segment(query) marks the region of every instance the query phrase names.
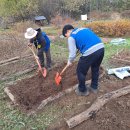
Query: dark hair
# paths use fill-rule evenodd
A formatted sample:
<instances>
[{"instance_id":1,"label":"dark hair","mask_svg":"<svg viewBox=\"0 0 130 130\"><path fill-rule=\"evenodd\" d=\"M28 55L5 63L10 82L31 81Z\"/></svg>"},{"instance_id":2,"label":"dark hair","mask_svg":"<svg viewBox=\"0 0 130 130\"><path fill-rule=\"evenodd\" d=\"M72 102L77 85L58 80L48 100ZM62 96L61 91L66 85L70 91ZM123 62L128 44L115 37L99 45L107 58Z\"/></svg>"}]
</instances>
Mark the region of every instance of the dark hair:
<instances>
[{"instance_id":1,"label":"dark hair","mask_svg":"<svg viewBox=\"0 0 130 130\"><path fill-rule=\"evenodd\" d=\"M42 31L41 28L34 29L37 31L40 32Z\"/></svg>"},{"instance_id":2,"label":"dark hair","mask_svg":"<svg viewBox=\"0 0 130 130\"><path fill-rule=\"evenodd\" d=\"M37 35L35 36L38 36L42 34L42 32L41 28L36 28L38 29L34 29L37 31Z\"/></svg>"},{"instance_id":3,"label":"dark hair","mask_svg":"<svg viewBox=\"0 0 130 130\"><path fill-rule=\"evenodd\" d=\"M66 34L68 30L74 29L75 28L71 25L70 24L66 25L63 27L62 34L65 38L66 37L65 34Z\"/></svg>"}]
</instances>

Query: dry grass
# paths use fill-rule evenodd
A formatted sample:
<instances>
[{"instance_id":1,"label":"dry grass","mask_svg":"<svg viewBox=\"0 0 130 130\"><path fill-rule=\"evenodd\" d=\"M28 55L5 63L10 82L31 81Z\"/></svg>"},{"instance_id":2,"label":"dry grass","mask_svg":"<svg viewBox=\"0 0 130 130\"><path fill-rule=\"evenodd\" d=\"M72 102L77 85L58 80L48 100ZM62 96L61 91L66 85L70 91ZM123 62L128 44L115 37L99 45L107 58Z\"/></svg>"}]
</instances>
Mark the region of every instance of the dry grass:
<instances>
[{"instance_id":1,"label":"dry grass","mask_svg":"<svg viewBox=\"0 0 130 130\"><path fill-rule=\"evenodd\" d=\"M36 25L35 25L33 21L26 21L24 22L20 22L15 24L13 28L12 27L13 32L22 33L23 33L27 30L26 29L30 27L35 28L38 26Z\"/></svg>"},{"instance_id":2,"label":"dry grass","mask_svg":"<svg viewBox=\"0 0 130 130\"><path fill-rule=\"evenodd\" d=\"M25 55L28 55L29 51L28 46L27 48L28 39L27 41L24 37L24 33L25 33L27 28L29 27L36 28L36 26L33 21L29 21L25 22L20 22L14 25L11 29L7 30L3 31L5 32L0 32L1 33L0 42L1 46L0 44L0 52L2 53L2 57L0 57L0 60L5 60L13 57Z\"/></svg>"},{"instance_id":3,"label":"dry grass","mask_svg":"<svg viewBox=\"0 0 130 130\"><path fill-rule=\"evenodd\" d=\"M4 60L18 56L20 56L28 54L27 44L26 46L25 41L23 38L17 36L17 34L13 33L6 33L2 35L1 36L0 51L2 55L1 57L0 55L0 60Z\"/></svg>"}]
</instances>

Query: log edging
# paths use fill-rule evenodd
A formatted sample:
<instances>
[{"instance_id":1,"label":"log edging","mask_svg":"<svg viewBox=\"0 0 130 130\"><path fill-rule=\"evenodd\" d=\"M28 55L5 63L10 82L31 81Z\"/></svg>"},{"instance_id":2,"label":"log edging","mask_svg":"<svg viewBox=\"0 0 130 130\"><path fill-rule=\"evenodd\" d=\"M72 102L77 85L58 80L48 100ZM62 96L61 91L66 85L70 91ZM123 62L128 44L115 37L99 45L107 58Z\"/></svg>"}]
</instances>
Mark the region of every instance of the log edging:
<instances>
[{"instance_id":1,"label":"log edging","mask_svg":"<svg viewBox=\"0 0 130 130\"><path fill-rule=\"evenodd\" d=\"M93 104L85 111L73 117L66 121L66 122L70 129L71 128L72 128L76 126L86 120L88 120L92 115L93 117L93 113L95 115L100 109L102 107L109 101L112 99L118 98L119 97L130 93L130 85L128 86L127 86L123 88L107 93L97 98Z\"/></svg>"},{"instance_id":2,"label":"log edging","mask_svg":"<svg viewBox=\"0 0 130 130\"><path fill-rule=\"evenodd\" d=\"M44 107L49 103L50 103L55 100L69 93L70 93L75 90L78 86L78 84L77 84L73 86L72 87L65 90L61 92L60 92L56 95L51 96L46 99L44 99L38 107L34 110L30 111L27 115L29 116L34 114L40 110L44 108L42 107ZM16 104L16 100L14 95L10 92L9 87L6 87L4 90L4 91L9 97L14 104ZM100 80L101 76L102 78L105 73L104 69L103 72L100 76L99 78ZM89 80L84 83L88 84L92 81L90 80Z\"/></svg>"}]
</instances>

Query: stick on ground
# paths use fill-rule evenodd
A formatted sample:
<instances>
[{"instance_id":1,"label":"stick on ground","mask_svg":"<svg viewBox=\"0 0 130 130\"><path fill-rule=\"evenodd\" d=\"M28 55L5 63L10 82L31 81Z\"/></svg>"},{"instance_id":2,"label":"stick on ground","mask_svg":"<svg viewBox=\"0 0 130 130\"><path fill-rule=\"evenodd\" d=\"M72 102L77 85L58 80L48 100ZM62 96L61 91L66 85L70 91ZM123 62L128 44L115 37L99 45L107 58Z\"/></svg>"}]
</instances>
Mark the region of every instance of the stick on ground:
<instances>
[{"instance_id":1,"label":"stick on ground","mask_svg":"<svg viewBox=\"0 0 130 130\"><path fill-rule=\"evenodd\" d=\"M89 108L85 111L73 117L66 121L70 129L71 128L72 128L84 121L88 119L99 110L100 110L100 108L106 104L106 103L112 99L118 98L119 97L130 93L130 85L123 88L119 89L118 90L107 93L102 96L98 97L94 103L92 104L90 108Z\"/></svg>"}]
</instances>

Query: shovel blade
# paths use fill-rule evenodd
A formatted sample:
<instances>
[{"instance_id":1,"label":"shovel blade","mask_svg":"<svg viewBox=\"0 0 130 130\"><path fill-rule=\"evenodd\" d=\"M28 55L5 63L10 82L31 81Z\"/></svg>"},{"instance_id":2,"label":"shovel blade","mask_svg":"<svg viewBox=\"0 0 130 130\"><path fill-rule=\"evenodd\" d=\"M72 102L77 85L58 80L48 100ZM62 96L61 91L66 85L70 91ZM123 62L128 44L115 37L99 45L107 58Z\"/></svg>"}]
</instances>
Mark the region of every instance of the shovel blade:
<instances>
[{"instance_id":1,"label":"shovel blade","mask_svg":"<svg viewBox=\"0 0 130 130\"><path fill-rule=\"evenodd\" d=\"M41 68L39 67L37 72L43 74L41 75L45 78L47 76L47 72L46 68Z\"/></svg>"},{"instance_id":2,"label":"shovel blade","mask_svg":"<svg viewBox=\"0 0 130 130\"><path fill-rule=\"evenodd\" d=\"M62 78L58 72L57 71L55 78L56 85L60 85Z\"/></svg>"},{"instance_id":3,"label":"shovel blade","mask_svg":"<svg viewBox=\"0 0 130 130\"><path fill-rule=\"evenodd\" d=\"M47 69L45 68L43 68L42 73L43 77L45 78L47 75Z\"/></svg>"},{"instance_id":4,"label":"shovel blade","mask_svg":"<svg viewBox=\"0 0 130 130\"><path fill-rule=\"evenodd\" d=\"M37 58L36 59L39 69L41 72L44 78L47 76L47 69L44 67L43 69L40 64L40 63Z\"/></svg>"}]
</instances>

